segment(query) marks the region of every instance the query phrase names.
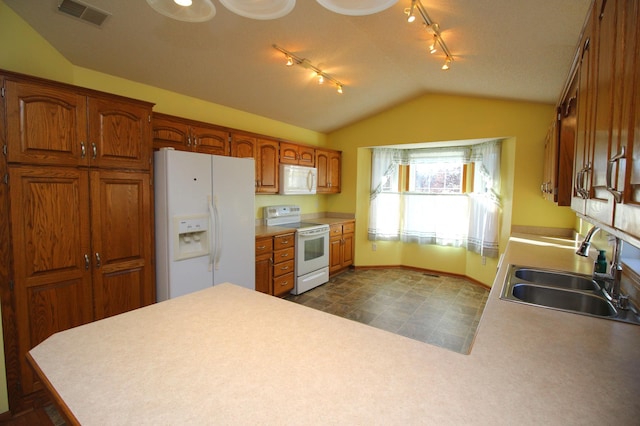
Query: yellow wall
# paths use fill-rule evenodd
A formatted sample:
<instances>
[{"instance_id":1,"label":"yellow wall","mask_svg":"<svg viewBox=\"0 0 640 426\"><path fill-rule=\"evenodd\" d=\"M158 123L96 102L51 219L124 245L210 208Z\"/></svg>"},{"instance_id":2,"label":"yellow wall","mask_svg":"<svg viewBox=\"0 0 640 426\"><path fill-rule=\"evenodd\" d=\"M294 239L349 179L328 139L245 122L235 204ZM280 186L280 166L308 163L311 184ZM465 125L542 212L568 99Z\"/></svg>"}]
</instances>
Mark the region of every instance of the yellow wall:
<instances>
[{"instance_id":1,"label":"yellow wall","mask_svg":"<svg viewBox=\"0 0 640 426\"><path fill-rule=\"evenodd\" d=\"M437 94L428 94L329 134L329 146L343 151L343 168L342 193L327 200L327 210L338 212L356 212L356 266L401 264L469 276L488 285L492 283L498 259L485 259L486 265L480 256L455 248L423 246L390 242L377 242L375 252L367 239L370 163L370 153L368 147L395 144L448 141L484 138L503 138L502 163L503 218L501 236L502 250L513 225L559 228L574 228L575 216L569 208L559 208L541 198L539 190L543 169L544 138L554 113L553 105Z\"/></svg>"},{"instance_id":2,"label":"yellow wall","mask_svg":"<svg viewBox=\"0 0 640 426\"><path fill-rule=\"evenodd\" d=\"M539 194L539 184L542 180L542 169L544 136L553 113L553 107L548 105L443 95L425 95L384 112L327 135L143 84L104 74L71 64L0 0L0 68L148 101L156 104L154 111L180 116L309 144L342 150L342 194L327 196L285 196L257 195L255 199L256 218L262 218L261 206L277 204L301 204L303 213L333 212L356 213L356 265L405 265L465 275L487 284L492 283L496 261L488 258L485 266L478 255L459 249L377 241L377 250L373 252L366 233L369 195L370 153L366 147L382 145L501 137L505 138L502 151L503 189L503 225L500 242L505 242L512 225L573 228L576 216L567 208L558 208L542 200ZM0 413L8 410L6 387L0 371Z\"/></svg>"}]
</instances>

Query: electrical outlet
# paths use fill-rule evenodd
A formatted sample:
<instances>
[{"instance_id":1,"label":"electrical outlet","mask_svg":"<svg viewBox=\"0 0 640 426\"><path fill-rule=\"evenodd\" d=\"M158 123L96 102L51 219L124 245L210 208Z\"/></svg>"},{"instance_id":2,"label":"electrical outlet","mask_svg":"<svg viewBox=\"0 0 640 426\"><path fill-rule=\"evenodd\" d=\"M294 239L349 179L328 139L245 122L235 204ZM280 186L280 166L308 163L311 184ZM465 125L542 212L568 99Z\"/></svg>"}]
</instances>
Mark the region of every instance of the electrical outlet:
<instances>
[{"instance_id":1,"label":"electrical outlet","mask_svg":"<svg viewBox=\"0 0 640 426\"><path fill-rule=\"evenodd\" d=\"M485 266L486 264L486 256L482 256L482 265Z\"/></svg>"},{"instance_id":2,"label":"electrical outlet","mask_svg":"<svg viewBox=\"0 0 640 426\"><path fill-rule=\"evenodd\" d=\"M376 251L377 250L377 246L376 243L372 243L372 251Z\"/></svg>"}]
</instances>

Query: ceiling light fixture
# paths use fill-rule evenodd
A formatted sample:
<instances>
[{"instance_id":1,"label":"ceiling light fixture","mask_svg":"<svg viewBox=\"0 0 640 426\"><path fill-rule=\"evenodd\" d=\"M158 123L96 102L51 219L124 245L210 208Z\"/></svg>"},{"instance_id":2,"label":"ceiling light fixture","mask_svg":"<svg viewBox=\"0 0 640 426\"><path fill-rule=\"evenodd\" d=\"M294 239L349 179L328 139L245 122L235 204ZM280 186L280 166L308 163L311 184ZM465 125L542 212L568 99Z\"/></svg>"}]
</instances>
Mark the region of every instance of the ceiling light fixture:
<instances>
[{"instance_id":1,"label":"ceiling light fixture","mask_svg":"<svg viewBox=\"0 0 640 426\"><path fill-rule=\"evenodd\" d=\"M448 70L453 61L453 57L443 39L442 38L440 29L438 24L433 22L420 0L411 0L411 8L405 9L405 13L411 17L415 10L417 10L421 17L427 31L433 35L433 40L429 47L430 54L437 52L437 47L438 45L445 55L445 63L442 67L443 70ZM412 20L408 19L408 22L413 22Z\"/></svg>"},{"instance_id":2,"label":"ceiling light fixture","mask_svg":"<svg viewBox=\"0 0 640 426\"><path fill-rule=\"evenodd\" d=\"M156 11L168 17L182 21L195 22L203 22L211 19L215 16L216 10L211 0L147 0L148 4ZM278 19L290 13L295 6L297 0L219 0L222 5L230 11L236 14L250 19L265 20ZM315 0L323 7L336 13L353 16L359 16L368 15L380 12L394 5L399 0Z\"/></svg>"},{"instance_id":3,"label":"ceiling light fixture","mask_svg":"<svg viewBox=\"0 0 640 426\"><path fill-rule=\"evenodd\" d=\"M281 47L273 43L272 47L285 55L287 66L298 65L306 69L312 70L317 78L318 84L321 85L326 81L330 81L336 88L338 94L343 94L343 83L311 64L309 60L305 58L301 58Z\"/></svg>"}]
</instances>

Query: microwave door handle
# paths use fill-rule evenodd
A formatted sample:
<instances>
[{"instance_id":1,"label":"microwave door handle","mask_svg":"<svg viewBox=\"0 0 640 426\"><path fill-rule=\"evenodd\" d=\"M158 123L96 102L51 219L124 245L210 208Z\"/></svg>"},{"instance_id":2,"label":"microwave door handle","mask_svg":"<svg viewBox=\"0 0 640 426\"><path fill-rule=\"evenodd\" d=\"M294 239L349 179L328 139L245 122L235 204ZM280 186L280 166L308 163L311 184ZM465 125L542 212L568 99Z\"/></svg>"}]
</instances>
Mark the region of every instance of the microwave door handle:
<instances>
[{"instance_id":1,"label":"microwave door handle","mask_svg":"<svg viewBox=\"0 0 640 426\"><path fill-rule=\"evenodd\" d=\"M307 186L309 191L312 191L314 186L314 175L313 170L309 170L308 172L307 179Z\"/></svg>"}]
</instances>

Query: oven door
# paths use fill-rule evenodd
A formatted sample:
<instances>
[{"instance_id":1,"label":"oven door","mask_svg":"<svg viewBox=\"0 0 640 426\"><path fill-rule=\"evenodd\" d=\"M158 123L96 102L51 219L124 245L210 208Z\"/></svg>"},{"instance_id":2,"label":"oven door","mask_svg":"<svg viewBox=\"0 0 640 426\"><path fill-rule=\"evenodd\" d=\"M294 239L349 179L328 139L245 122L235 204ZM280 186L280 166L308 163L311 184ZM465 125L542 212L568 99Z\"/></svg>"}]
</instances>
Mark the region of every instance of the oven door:
<instances>
[{"instance_id":1,"label":"oven door","mask_svg":"<svg viewBox=\"0 0 640 426\"><path fill-rule=\"evenodd\" d=\"M329 232L328 228L321 228L323 229L297 230L296 276L301 276L328 266L329 262Z\"/></svg>"}]
</instances>

